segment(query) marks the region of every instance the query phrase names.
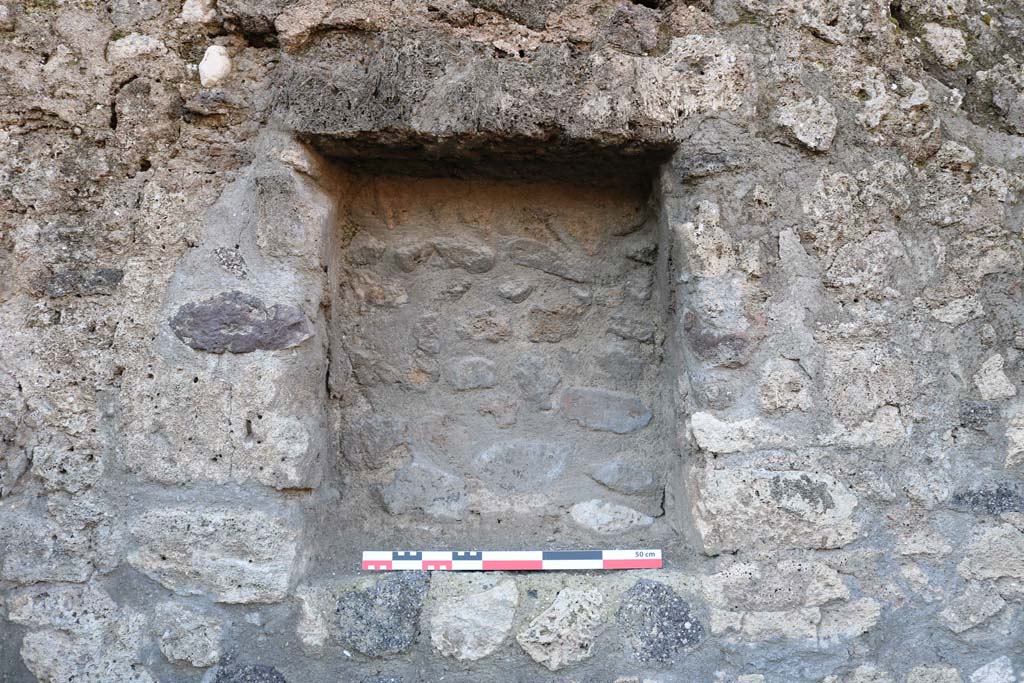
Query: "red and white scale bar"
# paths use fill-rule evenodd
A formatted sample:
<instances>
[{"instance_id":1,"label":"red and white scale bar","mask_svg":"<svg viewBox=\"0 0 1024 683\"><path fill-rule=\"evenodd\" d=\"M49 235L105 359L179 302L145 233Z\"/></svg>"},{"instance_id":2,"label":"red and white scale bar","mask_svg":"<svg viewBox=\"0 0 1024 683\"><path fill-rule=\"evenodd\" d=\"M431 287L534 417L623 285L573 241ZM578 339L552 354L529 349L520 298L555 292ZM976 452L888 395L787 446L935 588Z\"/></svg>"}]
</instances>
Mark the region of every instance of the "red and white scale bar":
<instances>
[{"instance_id":1,"label":"red and white scale bar","mask_svg":"<svg viewBox=\"0 0 1024 683\"><path fill-rule=\"evenodd\" d=\"M363 551L362 570L375 571L422 570L435 571L519 571L662 568L662 550L644 549L626 550L527 551Z\"/></svg>"}]
</instances>

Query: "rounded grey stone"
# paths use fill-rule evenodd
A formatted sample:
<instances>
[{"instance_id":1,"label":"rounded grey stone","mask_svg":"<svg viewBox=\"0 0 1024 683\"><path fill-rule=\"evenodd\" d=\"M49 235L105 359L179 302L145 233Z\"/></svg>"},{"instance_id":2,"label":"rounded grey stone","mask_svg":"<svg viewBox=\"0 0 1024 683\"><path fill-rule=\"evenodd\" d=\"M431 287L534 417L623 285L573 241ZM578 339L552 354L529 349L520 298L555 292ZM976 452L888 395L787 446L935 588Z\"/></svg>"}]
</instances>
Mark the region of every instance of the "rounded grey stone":
<instances>
[{"instance_id":1,"label":"rounded grey stone","mask_svg":"<svg viewBox=\"0 0 1024 683\"><path fill-rule=\"evenodd\" d=\"M622 459L617 459L596 465L590 472L591 478L613 491L629 495L636 495L655 492L659 487L658 477L653 471Z\"/></svg>"},{"instance_id":2,"label":"rounded grey stone","mask_svg":"<svg viewBox=\"0 0 1024 683\"><path fill-rule=\"evenodd\" d=\"M526 300L533 291L534 287L530 283L518 280L505 280L497 285L497 292L501 297L514 303L520 303Z\"/></svg>"},{"instance_id":3,"label":"rounded grey stone","mask_svg":"<svg viewBox=\"0 0 1024 683\"><path fill-rule=\"evenodd\" d=\"M453 359L446 364L445 369L446 380L451 387L458 391L463 391L493 387L497 382L496 367L494 362L486 358L477 356L466 356Z\"/></svg>"},{"instance_id":4,"label":"rounded grey stone","mask_svg":"<svg viewBox=\"0 0 1024 683\"><path fill-rule=\"evenodd\" d=\"M562 393L559 404L559 410L564 418L591 429L622 434L633 432L645 427L652 419L652 412L635 396L621 392L598 388L580 387L572 387Z\"/></svg>"},{"instance_id":5,"label":"rounded grey stone","mask_svg":"<svg viewBox=\"0 0 1024 683\"><path fill-rule=\"evenodd\" d=\"M517 440L493 444L474 457L473 466L475 473L488 484L497 488L514 492L530 492L546 486L561 476L565 469L569 448L563 444L531 440Z\"/></svg>"}]
</instances>

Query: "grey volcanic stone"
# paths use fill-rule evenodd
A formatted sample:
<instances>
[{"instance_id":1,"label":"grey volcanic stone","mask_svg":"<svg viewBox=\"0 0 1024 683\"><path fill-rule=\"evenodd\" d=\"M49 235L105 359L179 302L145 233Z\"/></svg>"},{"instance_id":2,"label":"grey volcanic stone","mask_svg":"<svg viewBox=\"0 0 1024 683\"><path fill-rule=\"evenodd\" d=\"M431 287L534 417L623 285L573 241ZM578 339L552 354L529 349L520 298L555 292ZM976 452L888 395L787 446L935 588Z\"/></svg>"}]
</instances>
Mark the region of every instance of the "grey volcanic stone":
<instances>
[{"instance_id":1,"label":"grey volcanic stone","mask_svg":"<svg viewBox=\"0 0 1024 683\"><path fill-rule=\"evenodd\" d=\"M541 441L523 440L493 444L474 458L474 469L482 479L490 485L506 490L518 492L531 492L547 485L556 480L565 471L568 449L566 445Z\"/></svg>"},{"instance_id":2,"label":"grey volcanic stone","mask_svg":"<svg viewBox=\"0 0 1024 683\"><path fill-rule=\"evenodd\" d=\"M1024 495L1019 487L1009 483L1002 482L994 486L984 487L957 492L952 498L952 504L956 508L971 512L995 515L1010 512L1024 512Z\"/></svg>"},{"instance_id":3,"label":"grey volcanic stone","mask_svg":"<svg viewBox=\"0 0 1024 683\"><path fill-rule=\"evenodd\" d=\"M750 161L746 155L733 152L707 151L696 151L692 154L682 155L679 159L673 160L673 168L678 173L680 178L686 180L702 178L741 168ZM653 263L653 257L651 261L643 261L647 263ZM652 247L656 253L657 247Z\"/></svg>"},{"instance_id":4,"label":"grey volcanic stone","mask_svg":"<svg viewBox=\"0 0 1024 683\"><path fill-rule=\"evenodd\" d=\"M561 306L551 309L540 306L531 308L527 318L528 324L527 337L531 342L555 344L574 337L579 333L579 324L578 320L581 312L578 308L571 306Z\"/></svg>"},{"instance_id":5,"label":"grey volcanic stone","mask_svg":"<svg viewBox=\"0 0 1024 683\"><path fill-rule=\"evenodd\" d=\"M296 305L278 304L268 307L256 297L236 290L219 294L207 300L182 306L170 321L171 329L182 342L195 349L215 353L246 353L258 350L275 350L293 347L312 336L312 326L303 312Z\"/></svg>"},{"instance_id":6,"label":"grey volcanic stone","mask_svg":"<svg viewBox=\"0 0 1024 683\"><path fill-rule=\"evenodd\" d=\"M635 495L656 492L659 483L656 474L650 470L629 462L623 458L596 465L590 472L590 476L596 481L614 491L629 495Z\"/></svg>"},{"instance_id":7,"label":"grey volcanic stone","mask_svg":"<svg viewBox=\"0 0 1024 683\"><path fill-rule=\"evenodd\" d=\"M580 267L572 263L555 250L540 242L525 238L520 238L509 243L508 252L510 260L515 264L547 273L575 282L586 282L588 278Z\"/></svg>"},{"instance_id":8,"label":"grey volcanic stone","mask_svg":"<svg viewBox=\"0 0 1024 683\"><path fill-rule=\"evenodd\" d=\"M504 280L497 287L497 293L503 298L515 303L520 303L528 298L534 289L533 285L525 281L513 280Z\"/></svg>"},{"instance_id":9,"label":"grey volcanic stone","mask_svg":"<svg viewBox=\"0 0 1024 683\"><path fill-rule=\"evenodd\" d=\"M550 370L544 360L540 357L531 355L523 357L515 366L512 373L513 379L519 387L520 395L528 404L546 410L551 407L550 397L561 381L561 377L557 372Z\"/></svg>"},{"instance_id":10,"label":"grey volcanic stone","mask_svg":"<svg viewBox=\"0 0 1024 683\"><path fill-rule=\"evenodd\" d=\"M287 0L220 0L217 4L218 11L224 19L226 24L234 30L248 34L257 35L272 34L274 30L274 20L287 4Z\"/></svg>"},{"instance_id":11,"label":"grey volcanic stone","mask_svg":"<svg viewBox=\"0 0 1024 683\"><path fill-rule=\"evenodd\" d=\"M658 582L641 579L625 594L617 616L617 620L637 659L642 662L670 663L680 649L696 646L705 637L705 629L692 612L690 605L669 587Z\"/></svg>"},{"instance_id":12,"label":"grey volcanic stone","mask_svg":"<svg viewBox=\"0 0 1024 683\"><path fill-rule=\"evenodd\" d=\"M457 519L461 517L465 504L466 487L462 478L441 469L422 456L416 456L410 463L398 471L393 482L382 490L382 495L386 509L392 514L407 514L418 510L431 516Z\"/></svg>"},{"instance_id":13,"label":"grey volcanic stone","mask_svg":"<svg viewBox=\"0 0 1024 683\"><path fill-rule=\"evenodd\" d=\"M438 316L432 312L421 316L417 321L413 334L417 344L416 348L429 355L436 355L440 352L441 346L441 341L438 320Z\"/></svg>"},{"instance_id":14,"label":"grey volcanic stone","mask_svg":"<svg viewBox=\"0 0 1024 683\"><path fill-rule=\"evenodd\" d=\"M43 285L43 289L48 296L57 298L72 295L83 296L111 294L123 278L123 270L112 268L97 268L95 269L72 269L55 272Z\"/></svg>"},{"instance_id":15,"label":"grey volcanic stone","mask_svg":"<svg viewBox=\"0 0 1024 683\"><path fill-rule=\"evenodd\" d=\"M438 299L444 301L448 301L452 302L460 300L472 287L472 282L467 279L463 279L452 277L447 280L438 292Z\"/></svg>"},{"instance_id":16,"label":"grey volcanic stone","mask_svg":"<svg viewBox=\"0 0 1024 683\"><path fill-rule=\"evenodd\" d=\"M451 360L446 366L446 380L454 389L460 391L493 387L497 382L494 362L486 358L475 356L468 356Z\"/></svg>"},{"instance_id":17,"label":"grey volcanic stone","mask_svg":"<svg viewBox=\"0 0 1024 683\"><path fill-rule=\"evenodd\" d=\"M610 317L608 331L626 340L634 340L643 343L652 343L655 338L655 325L651 322L629 318L617 315Z\"/></svg>"},{"instance_id":18,"label":"grey volcanic stone","mask_svg":"<svg viewBox=\"0 0 1024 683\"><path fill-rule=\"evenodd\" d=\"M564 391L560 397L559 410L563 417L591 429L625 434L641 429L649 423L652 417L651 411L635 396L621 392L597 388L573 387Z\"/></svg>"},{"instance_id":19,"label":"grey volcanic stone","mask_svg":"<svg viewBox=\"0 0 1024 683\"><path fill-rule=\"evenodd\" d=\"M599 367L613 379L622 382L633 382L641 378L646 363L640 346L635 343L615 342L608 345L604 351L596 359Z\"/></svg>"},{"instance_id":20,"label":"grey volcanic stone","mask_svg":"<svg viewBox=\"0 0 1024 683\"><path fill-rule=\"evenodd\" d=\"M645 54L653 50L658 46L659 38L660 16L656 10L642 4L624 3L618 5L610 18L605 30L605 34L610 44L614 45L623 51L634 54Z\"/></svg>"},{"instance_id":21,"label":"grey volcanic stone","mask_svg":"<svg viewBox=\"0 0 1024 683\"><path fill-rule=\"evenodd\" d=\"M495 266L495 251L486 245L449 238L411 244L403 245L395 250L395 262L403 272L412 272L422 265L430 264L449 269L462 269L469 273L485 273Z\"/></svg>"},{"instance_id":22,"label":"grey volcanic stone","mask_svg":"<svg viewBox=\"0 0 1024 683\"><path fill-rule=\"evenodd\" d=\"M658 249L657 243L643 242L642 243L632 246L627 253L627 257L632 260L647 265L651 265L655 263L657 257Z\"/></svg>"},{"instance_id":23,"label":"grey volcanic stone","mask_svg":"<svg viewBox=\"0 0 1024 683\"><path fill-rule=\"evenodd\" d=\"M346 424L341 437L341 453L349 464L377 469L391 462L391 458L405 450L409 440L406 434L406 426L403 420L389 415L369 414L352 420Z\"/></svg>"},{"instance_id":24,"label":"grey volcanic stone","mask_svg":"<svg viewBox=\"0 0 1024 683\"><path fill-rule=\"evenodd\" d=\"M497 343L507 340L512 334L511 322L508 317L497 313L493 308L489 308L471 312L456 322L456 329L461 338L477 341L486 341L492 343Z\"/></svg>"},{"instance_id":25,"label":"grey volcanic stone","mask_svg":"<svg viewBox=\"0 0 1024 683\"><path fill-rule=\"evenodd\" d=\"M233 665L219 669L213 683L287 683L287 679L276 669L270 666L262 665Z\"/></svg>"},{"instance_id":26,"label":"grey volcanic stone","mask_svg":"<svg viewBox=\"0 0 1024 683\"><path fill-rule=\"evenodd\" d=\"M697 321L695 317L690 314L686 314L685 321L686 334L692 348L699 358L715 365L730 368L740 367L746 363L749 353L749 342L743 337L736 333L718 331Z\"/></svg>"},{"instance_id":27,"label":"grey volcanic stone","mask_svg":"<svg viewBox=\"0 0 1024 683\"><path fill-rule=\"evenodd\" d=\"M440 239L435 241L434 246L437 254L448 268L459 268L471 273L483 273L492 269L495 264L495 253L493 249L485 245L451 239Z\"/></svg>"},{"instance_id":28,"label":"grey volcanic stone","mask_svg":"<svg viewBox=\"0 0 1024 683\"><path fill-rule=\"evenodd\" d=\"M782 500L792 498L800 499L813 510L823 513L835 507L835 501L826 482L813 479L805 473L798 476L785 478L773 478L770 483L770 492L773 499Z\"/></svg>"},{"instance_id":29,"label":"grey volcanic stone","mask_svg":"<svg viewBox=\"0 0 1024 683\"><path fill-rule=\"evenodd\" d=\"M376 657L398 654L408 649L412 644L418 632L419 619L423 603L429 588L429 573L404 571L386 575L378 580L371 589L348 591L339 599L337 610L339 633L341 639L365 655Z\"/></svg>"},{"instance_id":30,"label":"grey volcanic stone","mask_svg":"<svg viewBox=\"0 0 1024 683\"><path fill-rule=\"evenodd\" d=\"M110 4L110 15L115 26L126 27L156 17L160 14L161 4L158 0L113 0Z\"/></svg>"},{"instance_id":31,"label":"grey volcanic stone","mask_svg":"<svg viewBox=\"0 0 1024 683\"><path fill-rule=\"evenodd\" d=\"M987 427L996 416L997 412L993 406L986 402L970 401L962 401L960 407L960 420L962 425L969 428L982 431Z\"/></svg>"},{"instance_id":32,"label":"grey volcanic stone","mask_svg":"<svg viewBox=\"0 0 1024 683\"><path fill-rule=\"evenodd\" d=\"M394 254L396 265L404 272L412 272L425 262L433 255L434 251L433 245L427 241L422 243L410 244L404 245L396 248Z\"/></svg>"}]
</instances>

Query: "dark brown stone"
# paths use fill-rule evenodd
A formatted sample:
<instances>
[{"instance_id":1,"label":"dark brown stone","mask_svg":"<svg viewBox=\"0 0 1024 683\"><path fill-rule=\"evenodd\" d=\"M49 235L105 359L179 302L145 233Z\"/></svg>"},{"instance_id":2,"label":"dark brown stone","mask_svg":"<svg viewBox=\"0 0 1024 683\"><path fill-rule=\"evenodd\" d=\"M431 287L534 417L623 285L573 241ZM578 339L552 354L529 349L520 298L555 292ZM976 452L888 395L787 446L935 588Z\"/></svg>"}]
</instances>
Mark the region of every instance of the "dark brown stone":
<instances>
[{"instance_id":1,"label":"dark brown stone","mask_svg":"<svg viewBox=\"0 0 1024 683\"><path fill-rule=\"evenodd\" d=\"M313 335L312 324L296 305L278 304L268 307L258 298L242 292L234 291L219 294L207 300L182 306L170 321L171 329L182 342L194 349L214 353L246 353L258 350L276 350L294 347Z\"/></svg>"}]
</instances>

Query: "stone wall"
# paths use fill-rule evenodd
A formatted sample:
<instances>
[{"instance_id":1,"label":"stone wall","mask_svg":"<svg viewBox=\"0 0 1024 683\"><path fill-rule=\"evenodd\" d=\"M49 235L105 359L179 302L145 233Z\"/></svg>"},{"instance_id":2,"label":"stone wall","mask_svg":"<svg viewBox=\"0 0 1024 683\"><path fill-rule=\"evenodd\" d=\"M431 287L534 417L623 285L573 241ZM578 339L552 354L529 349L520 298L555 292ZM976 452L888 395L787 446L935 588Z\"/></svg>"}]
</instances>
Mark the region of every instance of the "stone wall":
<instances>
[{"instance_id":1,"label":"stone wall","mask_svg":"<svg viewBox=\"0 0 1024 683\"><path fill-rule=\"evenodd\" d=\"M0 681L273 682L701 681L736 683L1013 683L1024 678L1024 292L1021 287L1024 172L1024 9L1019 2L674 1L323 0L0 0L0 581ZM663 570L502 574L359 572L361 549L477 548L663 547Z\"/></svg>"}]
</instances>

